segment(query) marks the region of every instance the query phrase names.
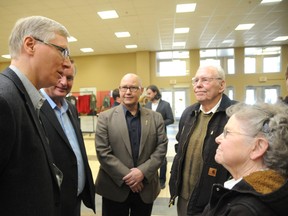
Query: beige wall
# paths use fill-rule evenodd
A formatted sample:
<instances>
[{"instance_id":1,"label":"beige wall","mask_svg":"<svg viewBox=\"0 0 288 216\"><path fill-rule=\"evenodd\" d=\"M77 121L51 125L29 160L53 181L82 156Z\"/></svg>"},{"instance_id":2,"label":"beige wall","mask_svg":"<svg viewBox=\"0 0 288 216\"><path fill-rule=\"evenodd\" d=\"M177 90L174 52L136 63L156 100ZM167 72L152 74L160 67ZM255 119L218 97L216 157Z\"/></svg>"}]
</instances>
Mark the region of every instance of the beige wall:
<instances>
[{"instance_id":1,"label":"beige wall","mask_svg":"<svg viewBox=\"0 0 288 216\"><path fill-rule=\"evenodd\" d=\"M146 51L133 53L120 54L102 55L79 57L74 57L77 67L77 74L72 91L79 91L79 88L84 87L96 87L98 92L99 91L111 90L119 86L120 80L125 73L136 73L142 78L144 87L150 84L154 84L161 88L169 89L170 88L188 87L192 93L191 80L195 73L199 65L199 50L190 50L190 75L187 77L167 77L161 78L156 76L156 69L155 52L150 52ZM265 74L261 73L251 74L244 74L244 48L235 48L235 65L236 75L226 75L227 86L233 86L235 91L235 99L241 101L244 99L244 95L245 87L249 85L259 86L270 85L281 85L281 95L283 96L287 95L284 76L288 62L288 45L284 45L282 48L282 73ZM7 61L6 63L0 63L0 67L1 71L9 65ZM258 78L266 75L267 79L267 82L260 82ZM191 93L190 100L195 101L194 95ZM172 82L176 82L176 84L169 84Z\"/></svg>"}]
</instances>

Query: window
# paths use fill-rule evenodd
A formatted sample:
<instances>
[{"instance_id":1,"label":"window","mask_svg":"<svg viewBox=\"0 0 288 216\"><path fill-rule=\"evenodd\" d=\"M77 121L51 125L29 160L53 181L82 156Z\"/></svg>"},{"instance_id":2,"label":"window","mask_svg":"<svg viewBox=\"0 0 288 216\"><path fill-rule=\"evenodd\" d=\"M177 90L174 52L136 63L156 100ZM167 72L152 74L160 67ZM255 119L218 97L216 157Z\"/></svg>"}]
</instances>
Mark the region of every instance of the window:
<instances>
[{"instance_id":1,"label":"window","mask_svg":"<svg viewBox=\"0 0 288 216\"><path fill-rule=\"evenodd\" d=\"M244 63L245 69L245 73L248 74L252 73L256 73L256 58L252 57L245 57L245 61Z\"/></svg>"},{"instance_id":2,"label":"window","mask_svg":"<svg viewBox=\"0 0 288 216\"><path fill-rule=\"evenodd\" d=\"M258 87L248 86L246 89L246 96L245 103L250 104L254 104L258 101L261 101L267 103L271 103L273 104L277 102L279 98L280 94L280 86L276 85L274 86L256 86Z\"/></svg>"},{"instance_id":3,"label":"window","mask_svg":"<svg viewBox=\"0 0 288 216\"><path fill-rule=\"evenodd\" d=\"M252 73L276 73L281 71L280 64L281 66L281 59L280 61L281 51L281 47L248 47L250 48L245 48L245 60L244 64L245 64L244 68L245 68L244 72L247 74Z\"/></svg>"},{"instance_id":4,"label":"window","mask_svg":"<svg viewBox=\"0 0 288 216\"><path fill-rule=\"evenodd\" d=\"M157 76L163 77L168 76L188 76L190 72L189 67L190 69L190 65L189 63L190 59L189 55L189 51L165 51L161 52L157 52L156 54L157 70Z\"/></svg>"},{"instance_id":5,"label":"window","mask_svg":"<svg viewBox=\"0 0 288 216\"><path fill-rule=\"evenodd\" d=\"M229 48L227 49L206 49L200 50L200 65L211 64L217 65L221 65L221 66L227 74L234 74L235 72L234 50L233 48Z\"/></svg>"},{"instance_id":6,"label":"window","mask_svg":"<svg viewBox=\"0 0 288 216\"><path fill-rule=\"evenodd\" d=\"M232 100L234 100L234 88L232 86L228 86L227 88L226 86L225 94Z\"/></svg>"},{"instance_id":7,"label":"window","mask_svg":"<svg viewBox=\"0 0 288 216\"><path fill-rule=\"evenodd\" d=\"M263 60L263 72L266 73L271 73L280 72L280 56L275 56L277 57L264 57Z\"/></svg>"}]
</instances>

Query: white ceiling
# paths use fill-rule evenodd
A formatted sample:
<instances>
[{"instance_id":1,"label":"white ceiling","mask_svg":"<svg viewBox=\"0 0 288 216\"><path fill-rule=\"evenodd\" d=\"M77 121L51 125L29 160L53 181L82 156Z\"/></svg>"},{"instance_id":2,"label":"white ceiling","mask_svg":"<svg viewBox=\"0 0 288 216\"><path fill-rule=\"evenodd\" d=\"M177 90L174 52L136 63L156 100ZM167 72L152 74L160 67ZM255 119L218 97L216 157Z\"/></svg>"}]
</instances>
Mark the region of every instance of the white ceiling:
<instances>
[{"instance_id":1,"label":"white ceiling","mask_svg":"<svg viewBox=\"0 0 288 216\"><path fill-rule=\"evenodd\" d=\"M214 48L248 46L264 46L288 44L288 40L280 42L273 42L272 40L279 36L288 36L288 0L284 0L279 3L264 5L260 5L261 0L24 0L0 0L0 61L8 61L1 57L1 55L8 54L8 38L11 30L17 19L25 16L36 15L46 16L55 20L66 26L72 36L78 39L78 41L69 43L71 56L80 56L98 54L104 54L123 53L141 51L157 51L178 49L172 46L173 42L186 42L186 46L180 49L210 48ZM197 3L196 11L191 13L176 13L176 4L183 4L186 3ZM118 19L103 20L98 16L97 12L107 10L116 10L119 16ZM256 23L252 29L244 31L235 31L236 26L243 23ZM174 28L179 28L182 27L190 27L190 32L187 34L174 34ZM116 38L114 32L128 31L132 36L129 38ZM94 48L94 53L85 54L79 50L86 47ZM136 49L126 49L125 45L135 44L139 47ZM233 43L223 43L224 40L233 40Z\"/></svg>"}]
</instances>

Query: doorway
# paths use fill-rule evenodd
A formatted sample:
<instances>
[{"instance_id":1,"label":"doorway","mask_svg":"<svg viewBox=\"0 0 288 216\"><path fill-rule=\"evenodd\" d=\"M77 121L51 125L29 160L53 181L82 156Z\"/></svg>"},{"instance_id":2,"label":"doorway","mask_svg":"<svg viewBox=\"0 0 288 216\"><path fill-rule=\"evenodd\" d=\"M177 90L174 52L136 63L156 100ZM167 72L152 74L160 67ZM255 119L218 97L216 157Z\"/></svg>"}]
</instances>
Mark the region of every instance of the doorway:
<instances>
[{"instance_id":1,"label":"doorway","mask_svg":"<svg viewBox=\"0 0 288 216\"><path fill-rule=\"evenodd\" d=\"M174 118L177 122L179 120L185 108L190 104L189 93L189 88L175 88L173 89L164 89L160 90L162 95L162 99L170 103L173 112Z\"/></svg>"}]
</instances>

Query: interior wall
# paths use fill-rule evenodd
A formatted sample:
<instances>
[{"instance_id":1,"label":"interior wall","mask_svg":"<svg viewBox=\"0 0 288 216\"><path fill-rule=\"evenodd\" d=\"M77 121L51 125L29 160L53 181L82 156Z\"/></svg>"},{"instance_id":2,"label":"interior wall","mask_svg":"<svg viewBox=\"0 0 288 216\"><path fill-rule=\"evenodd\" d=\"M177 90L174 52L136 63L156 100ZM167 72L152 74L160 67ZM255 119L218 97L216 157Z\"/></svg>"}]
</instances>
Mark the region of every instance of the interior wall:
<instances>
[{"instance_id":1,"label":"interior wall","mask_svg":"<svg viewBox=\"0 0 288 216\"><path fill-rule=\"evenodd\" d=\"M136 53L131 53L129 54L118 54L90 56L80 57L73 57L77 68L77 72L72 90L73 91L79 91L79 88L90 87L96 87L97 91L113 90L113 89L118 87L121 79L126 73L137 73L136 68Z\"/></svg>"},{"instance_id":2,"label":"interior wall","mask_svg":"<svg viewBox=\"0 0 288 216\"><path fill-rule=\"evenodd\" d=\"M121 79L126 73L137 73L142 79L144 87L153 84L157 85L160 88L166 89L183 87L188 88L191 93L190 98L191 102L195 101L191 80L195 74L199 66L200 58L198 49L194 50L190 50L190 74L186 77L157 77L156 72L156 56L155 52L147 52L149 51L122 54L100 55L93 56L73 57L77 67L77 73L72 91L79 91L79 88L88 87L96 87L98 92L99 91L111 90L118 87ZM243 101L245 97L245 87L249 85L259 86L272 85L281 85L281 95L285 96L287 92L285 84L285 73L288 62L288 45L284 45L282 48L282 53L281 57L282 69L280 73L275 73L265 74L261 73L251 74L244 74L244 47L235 48L235 75L226 75L227 86L233 86L235 93L235 99L239 101ZM1 71L5 69L9 65L9 61L5 63L0 63L0 67ZM265 76L268 80L265 82L261 82L259 78Z\"/></svg>"}]
</instances>

